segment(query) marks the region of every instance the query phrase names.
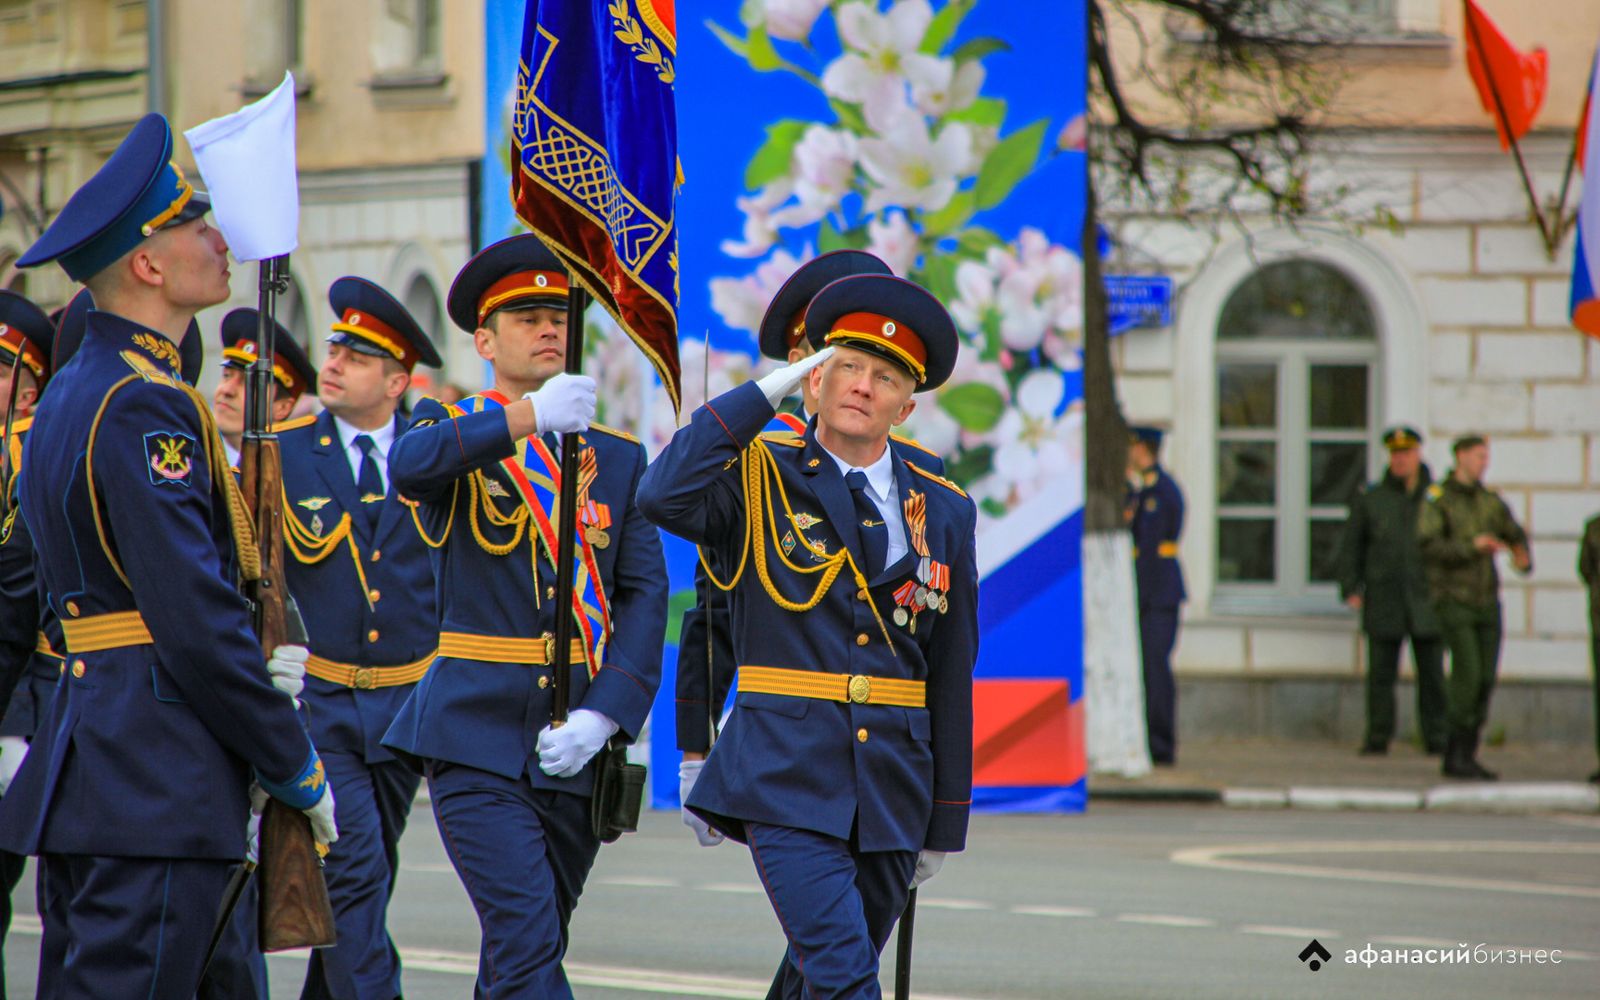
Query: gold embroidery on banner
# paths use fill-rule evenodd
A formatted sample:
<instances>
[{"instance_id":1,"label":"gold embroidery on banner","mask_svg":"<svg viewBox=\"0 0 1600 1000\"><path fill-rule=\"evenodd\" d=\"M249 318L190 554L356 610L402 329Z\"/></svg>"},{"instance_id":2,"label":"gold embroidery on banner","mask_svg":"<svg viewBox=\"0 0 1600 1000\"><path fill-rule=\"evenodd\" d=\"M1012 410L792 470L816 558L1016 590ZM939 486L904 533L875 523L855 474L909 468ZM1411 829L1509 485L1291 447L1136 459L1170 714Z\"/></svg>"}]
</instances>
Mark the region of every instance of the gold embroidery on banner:
<instances>
[{"instance_id":1,"label":"gold embroidery on banner","mask_svg":"<svg viewBox=\"0 0 1600 1000\"><path fill-rule=\"evenodd\" d=\"M615 38L631 48L637 61L653 66L658 77L663 84L670 85L674 82L675 72L671 61L665 58L657 41L653 38L645 37L638 20L631 15L629 0L613 0L607 7L613 21Z\"/></svg>"}]
</instances>

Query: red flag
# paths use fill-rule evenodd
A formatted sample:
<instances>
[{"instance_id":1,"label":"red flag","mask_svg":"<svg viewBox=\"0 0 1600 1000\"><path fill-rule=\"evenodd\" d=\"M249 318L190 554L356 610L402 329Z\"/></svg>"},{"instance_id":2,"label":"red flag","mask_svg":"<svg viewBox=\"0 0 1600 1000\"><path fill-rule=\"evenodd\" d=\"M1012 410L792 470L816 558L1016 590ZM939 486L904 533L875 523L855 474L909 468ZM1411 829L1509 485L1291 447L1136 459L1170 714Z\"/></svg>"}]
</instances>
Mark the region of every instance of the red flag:
<instances>
[{"instance_id":1,"label":"red flag","mask_svg":"<svg viewBox=\"0 0 1600 1000\"><path fill-rule=\"evenodd\" d=\"M1511 141L1521 138L1531 127L1542 105L1548 82L1548 54L1541 46L1526 54L1518 51L1473 0L1464 0L1465 16L1464 35L1467 66L1484 108L1494 117L1502 149L1508 149Z\"/></svg>"}]
</instances>

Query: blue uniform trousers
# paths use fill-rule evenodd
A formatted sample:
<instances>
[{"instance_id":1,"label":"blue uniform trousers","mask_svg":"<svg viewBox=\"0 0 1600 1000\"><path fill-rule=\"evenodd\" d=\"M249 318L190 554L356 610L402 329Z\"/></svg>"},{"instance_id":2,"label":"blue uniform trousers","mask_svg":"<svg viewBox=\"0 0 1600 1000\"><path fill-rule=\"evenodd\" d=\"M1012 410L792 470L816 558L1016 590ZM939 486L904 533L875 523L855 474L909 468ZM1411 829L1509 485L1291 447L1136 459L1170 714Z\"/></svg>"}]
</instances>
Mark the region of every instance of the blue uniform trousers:
<instances>
[{"instance_id":1,"label":"blue uniform trousers","mask_svg":"<svg viewBox=\"0 0 1600 1000\"><path fill-rule=\"evenodd\" d=\"M197 1000L266 1000L269 996L265 960L259 946L257 880L252 876L246 883L231 919L197 993ZM230 878L234 866L230 866Z\"/></svg>"},{"instance_id":2,"label":"blue uniform trousers","mask_svg":"<svg viewBox=\"0 0 1600 1000\"><path fill-rule=\"evenodd\" d=\"M114 997L137 997L150 1000L194 1000L205 951L232 865L227 861L46 854L40 860L44 870L44 942L41 948L38 984L40 1000L97 1000Z\"/></svg>"},{"instance_id":3,"label":"blue uniform trousers","mask_svg":"<svg viewBox=\"0 0 1600 1000\"><path fill-rule=\"evenodd\" d=\"M1166 764L1174 763L1176 754L1176 687L1169 659L1175 644L1179 620L1179 607L1142 606L1140 610L1140 621L1148 748L1153 761Z\"/></svg>"},{"instance_id":4,"label":"blue uniform trousers","mask_svg":"<svg viewBox=\"0 0 1600 1000\"><path fill-rule=\"evenodd\" d=\"M906 903L917 854L910 851L862 852L856 842L811 831L746 821L745 832L757 872L790 945L768 996L770 1000L828 1000L835 998L879 998L879 956Z\"/></svg>"},{"instance_id":5,"label":"blue uniform trousers","mask_svg":"<svg viewBox=\"0 0 1600 1000\"><path fill-rule=\"evenodd\" d=\"M328 856L324 870L339 939L335 947L313 950L301 1000L390 1000L401 995L401 962L386 927L386 912L398 871L398 847L421 777L396 760L368 764L361 752L324 749L321 756L336 796L335 807L340 839Z\"/></svg>"},{"instance_id":6,"label":"blue uniform trousers","mask_svg":"<svg viewBox=\"0 0 1600 1000\"><path fill-rule=\"evenodd\" d=\"M480 1000L570 1000L572 994L561 965L567 945L567 926L600 845L591 828L589 798L531 786L526 778L515 780L465 766L436 761L429 768L429 785L433 808L444 845L478 915L483 936L475 995Z\"/></svg>"}]
</instances>

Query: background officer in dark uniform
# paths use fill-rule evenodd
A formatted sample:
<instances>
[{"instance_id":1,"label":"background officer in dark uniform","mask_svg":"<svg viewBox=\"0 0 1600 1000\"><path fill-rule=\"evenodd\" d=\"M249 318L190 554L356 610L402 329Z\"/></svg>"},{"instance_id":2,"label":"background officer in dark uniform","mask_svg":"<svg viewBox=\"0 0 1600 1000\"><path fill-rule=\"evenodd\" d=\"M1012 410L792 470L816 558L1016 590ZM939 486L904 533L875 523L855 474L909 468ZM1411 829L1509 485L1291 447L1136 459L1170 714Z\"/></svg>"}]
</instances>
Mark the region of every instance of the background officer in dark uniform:
<instances>
[{"instance_id":1,"label":"background officer in dark uniform","mask_svg":"<svg viewBox=\"0 0 1600 1000\"><path fill-rule=\"evenodd\" d=\"M170 163L173 136L164 117L150 114L140 121L103 167L78 191L18 264L28 267L59 260L69 277L86 282L96 299L82 344L41 403L27 442L19 495L38 553L43 589L61 622L65 644L62 680L23 767L0 805L0 848L39 856L44 870L40 993L47 996L191 999L231 865L245 852L252 777L266 793L308 814L319 841L334 841L333 802L323 766L295 712L289 686L301 649L280 646L265 664L234 579L245 531L234 518L235 490L205 399L179 379L180 348L195 312L228 298L227 245L202 219L208 206Z\"/></svg>"},{"instance_id":2,"label":"background officer in dark uniform","mask_svg":"<svg viewBox=\"0 0 1600 1000\"><path fill-rule=\"evenodd\" d=\"M439 355L425 332L397 300L366 279L347 277L335 281L328 296L337 320L316 386L324 411L278 427L284 472L287 583L304 614L310 650L304 699L309 708L312 738L340 792L336 816L341 831L340 852L327 860L326 877L338 935L337 945L312 952L302 997L332 1000L388 999L401 996L401 964L386 927L386 912L398 872L398 847L421 777L380 745L381 738L436 652L438 627L430 553L388 473L388 457L405 425L398 411L417 363L439 367Z\"/></svg>"},{"instance_id":3,"label":"background officer in dark uniform","mask_svg":"<svg viewBox=\"0 0 1600 1000\"><path fill-rule=\"evenodd\" d=\"M1533 570L1527 536L1499 495L1482 485L1489 458L1487 441L1480 436L1466 436L1453 443L1454 467L1444 481L1429 487L1419 515L1419 537L1435 612L1451 655L1448 691L1448 732L1442 772L1446 777L1494 780L1497 776L1476 760L1496 678L1502 635L1502 623L1496 555L1508 551L1517 570L1525 576Z\"/></svg>"},{"instance_id":4,"label":"background officer in dark uniform","mask_svg":"<svg viewBox=\"0 0 1600 1000\"><path fill-rule=\"evenodd\" d=\"M1133 541L1140 624L1148 748L1155 765L1174 765L1176 757L1176 687L1170 662L1178 631L1181 603L1187 598L1178 553L1184 515L1184 498L1177 484L1158 463L1163 432L1151 426L1130 427L1129 467L1131 481L1136 484L1130 495L1128 514Z\"/></svg>"},{"instance_id":5,"label":"background officer in dark uniform","mask_svg":"<svg viewBox=\"0 0 1600 1000\"><path fill-rule=\"evenodd\" d=\"M947 852L963 849L971 797L972 675L978 644L974 504L956 486L900 458L888 445L888 430L911 414L914 392L935 389L949 377L958 340L945 309L923 289L892 276L858 275L837 280L818 293L806 311L807 333L821 330L830 349L724 394L700 408L650 467L639 491L640 508L660 525L715 552L718 566L744 567L713 583L735 597L733 644L739 667L737 706L688 798L688 808L713 828L750 847L766 892L788 939L787 968L772 990L777 997L878 997L878 957L911 886L935 873ZM804 435L763 432L787 392L808 373L819 399L818 413Z\"/></svg>"},{"instance_id":6,"label":"background officer in dark uniform","mask_svg":"<svg viewBox=\"0 0 1600 1000\"><path fill-rule=\"evenodd\" d=\"M450 408L425 398L391 454L390 471L401 494L412 502L436 567L440 654L399 712L383 744L426 771L436 820L449 855L478 913L483 940L476 995L491 999L571 997L562 967L568 922L600 846L590 815L596 756L610 738L634 739L645 722L659 683L667 604L666 570L658 530L641 516L634 500L647 461L642 445L629 435L591 423L596 406L594 380L565 373L568 278L549 250L532 235L513 237L486 248L464 266L448 294L448 312L494 369L494 388ZM559 488L558 433L577 432L579 479L575 509L582 562L572 594L557 594L555 501ZM559 614L571 615L577 628L570 655L571 712L561 728L550 727L554 629Z\"/></svg>"},{"instance_id":7,"label":"background officer in dark uniform","mask_svg":"<svg viewBox=\"0 0 1600 1000\"><path fill-rule=\"evenodd\" d=\"M246 372L255 359L258 312L253 307L231 310L224 318L219 334L222 350L222 376L212 396L211 404L231 467L237 468L245 421ZM269 416L274 424L285 420L305 391L316 392L316 372L304 350L280 323L274 336L273 389Z\"/></svg>"},{"instance_id":8,"label":"background officer in dark uniform","mask_svg":"<svg viewBox=\"0 0 1600 1000\"><path fill-rule=\"evenodd\" d=\"M1354 501L1340 542L1339 579L1341 599L1353 610L1359 611L1368 642L1366 690L1366 730L1360 752L1365 755L1385 754L1395 731L1395 688L1402 642L1410 640L1416 674L1418 727L1428 754L1442 754L1446 740L1446 699L1443 670L1443 644L1429 597L1416 531L1419 511L1432 480L1430 471L1421 458L1422 436L1410 426L1390 428L1382 438L1388 453L1388 472Z\"/></svg>"},{"instance_id":9,"label":"background officer in dark uniform","mask_svg":"<svg viewBox=\"0 0 1600 1000\"><path fill-rule=\"evenodd\" d=\"M1592 691L1594 702L1595 733L1597 756L1600 756L1600 515L1586 522L1580 548L1578 564L1578 572L1588 591L1591 640L1591 662L1593 677ZM1587 779L1593 783L1600 783L1600 768Z\"/></svg>"}]
</instances>

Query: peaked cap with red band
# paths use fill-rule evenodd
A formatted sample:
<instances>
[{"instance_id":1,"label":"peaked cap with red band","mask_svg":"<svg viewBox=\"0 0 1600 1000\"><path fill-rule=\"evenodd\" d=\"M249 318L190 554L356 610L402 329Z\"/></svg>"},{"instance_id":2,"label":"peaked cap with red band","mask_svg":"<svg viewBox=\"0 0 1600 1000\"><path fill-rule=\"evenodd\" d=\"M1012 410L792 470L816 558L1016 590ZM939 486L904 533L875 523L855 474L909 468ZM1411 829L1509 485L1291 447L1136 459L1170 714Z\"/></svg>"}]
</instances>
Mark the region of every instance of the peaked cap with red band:
<instances>
[{"instance_id":1,"label":"peaked cap with red band","mask_svg":"<svg viewBox=\"0 0 1600 1000\"><path fill-rule=\"evenodd\" d=\"M565 310L568 304L569 282L567 272L556 257L536 235L524 234L510 237L486 247L465 264L453 283L447 298L447 310L453 322L464 331L471 333L483 326L490 315L501 309L540 306Z\"/></svg>"},{"instance_id":2,"label":"peaked cap with red band","mask_svg":"<svg viewBox=\"0 0 1600 1000\"><path fill-rule=\"evenodd\" d=\"M913 282L887 275L857 275L836 280L817 293L805 312L806 335L814 345L831 345L854 348L886 359L907 370L918 383L916 392L939 388L952 373L959 345L957 331L946 309L931 293Z\"/></svg>"},{"instance_id":3,"label":"peaked cap with red band","mask_svg":"<svg viewBox=\"0 0 1600 1000\"><path fill-rule=\"evenodd\" d=\"M307 389L316 392L316 372L304 350L285 327L275 321L273 375L280 388L280 398L298 399ZM237 308L223 318L220 333L223 357L222 367L244 369L250 367L256 359L258 310L254 308Z\"/></svg>"},{"instance_id":4,"label":"peaked cap with red band","mask_svg":"<svg viewBox=\"0 0 1600 1000\"><path fill-rule=\"evenodd\" d=\"M758 343L761 354L779 361L787 361L789 351L794 348L805 334L804 315L806 308L819 291L834 281L848 276L867 274L892 275L892 271L886 263L872 254L857 250L840 250L820 255L805 263L786 280L773 298L762 319L758 333ZM813 342L813 347L821 347L820 343Z\"/></svg>"},{"instance_id":5,"label":"peaked cap with red band","mask_svg":"<svg viewBox=\"0 0 1600 1000\"><path fill-rule=\"evenodd\" d=\"M443 363L430 338L402 304L380 286L364 278L348 276L335 281L329 291L329 301L338 319L332 326L332 333L326 338L328 343L344 345L356 353L390 358L400 363L409 374L418 362L437 369Z\"/></svg>"},{"instance_id":6,"label":"peaked cap with red band","mask_svg":"<svg viewBox=\"0 0 1600 1000\"><path fill-rule=\"evenodd\" d=\"M51 373L50 353L54 337L54 327L45 313L29 299L11 290L0 290L0 364L9 369L19 358L23 367L32 372L37 385L42 388Z\"/></svg>"}]
</instances>

